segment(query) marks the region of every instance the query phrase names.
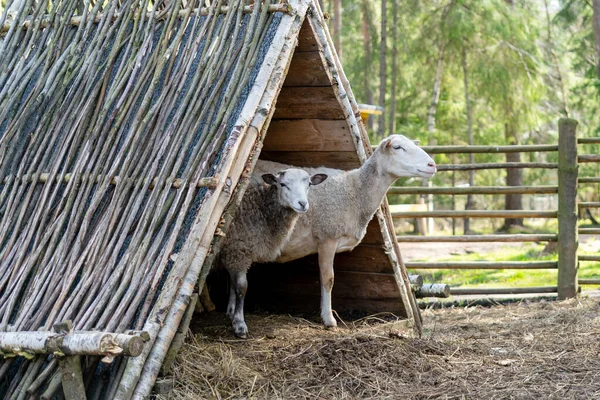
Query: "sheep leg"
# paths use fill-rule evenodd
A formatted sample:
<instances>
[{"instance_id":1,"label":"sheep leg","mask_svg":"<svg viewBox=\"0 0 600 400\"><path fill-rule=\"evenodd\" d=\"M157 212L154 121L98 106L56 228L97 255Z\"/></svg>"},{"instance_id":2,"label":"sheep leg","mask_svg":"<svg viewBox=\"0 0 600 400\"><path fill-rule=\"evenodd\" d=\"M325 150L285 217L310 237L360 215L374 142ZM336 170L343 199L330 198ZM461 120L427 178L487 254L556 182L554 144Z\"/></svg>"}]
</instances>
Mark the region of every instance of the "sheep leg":
<instances>
[{"instance_id":1,"label":"sheep leg","mask_svg":"<svg viewBox=\"0 0 600 400\"><path fill-rule=\"evenodd\" d=\"M321 315L323 322L326 327L334 328L338 325L332 313L331 296L334 280L334 274L333 265L337 244L337 240L329 240L318 245L318 257L320 273L321 289Z\"/></svg>"},{"instance_id":2,"label":"sheep leg","mask_svg":"<svg viewBox=\"0 0 600 400\"><path fill-rule=\"evenodd\" d=\"M229 291L229 296L227 310L226 314L232 321L235 313L236 304L236 300L235 283L233 278L231 276L230 280Z\"/></svg>"},{"instance_id":3,"label":"sheep leg","mask_svg":"<svg viewBox=\"0 0 600 400\"><path fill-rule=\"evenodd\" d=\"M205 284L202 289L200 293L200 303L207 312L211 312L215 310L215 306L210 297L210 295L206 284Z\"/></svg>"},{"instance_id":4,"label":"sheep leg","mask_svg":"<svg viewBox=\"0 0 600 400\"><path fill-rule=\"evenodd\" d=\"M237 272L231 272L231 278L232 286L235 291L235 309L232 320L232 325L236 336L243 338L247 338L248 330L244 318L244 300L247 290L247 283L246 272L239 271Z\"/></svg>"}]
</instances>

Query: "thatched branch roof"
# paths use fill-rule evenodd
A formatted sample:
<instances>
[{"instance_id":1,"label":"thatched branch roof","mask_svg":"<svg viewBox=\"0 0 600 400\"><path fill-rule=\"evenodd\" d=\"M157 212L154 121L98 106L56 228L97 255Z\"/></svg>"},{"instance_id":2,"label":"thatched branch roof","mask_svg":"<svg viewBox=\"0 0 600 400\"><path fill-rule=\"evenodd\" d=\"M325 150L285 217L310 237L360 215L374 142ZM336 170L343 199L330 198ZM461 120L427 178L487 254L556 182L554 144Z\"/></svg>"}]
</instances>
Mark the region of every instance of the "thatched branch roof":
<instances>
[{"instance_id":1,"label":"thatched branch roof","mask_svg":"<svg viewBox=\"0 0 600 400\"><path fill-rule=\"evenodd\" d=\"M9 23L6 12L0 19L0 283L0 332L48 330L58 321L73 320L75 330L99 330L118 333L133 329L148 331L150 337L141 356L106 367L96 360L83 372L87 377L97 375L89 389L112 399L148 394L198 276L220 213L214 211L226 203L235 159L250 151L270 105L268 84L292 29L299 29L299 16L307 8L307 3L277 4L216 1L207 8L197 2L169 2L164 11L152 10L148 0L85 4L78 0L55 2L27 0ZM14 358L0 361L0 389L50 395L57 387L56 363L43 355L29 360Z\"/></svg>"}]
</instances>

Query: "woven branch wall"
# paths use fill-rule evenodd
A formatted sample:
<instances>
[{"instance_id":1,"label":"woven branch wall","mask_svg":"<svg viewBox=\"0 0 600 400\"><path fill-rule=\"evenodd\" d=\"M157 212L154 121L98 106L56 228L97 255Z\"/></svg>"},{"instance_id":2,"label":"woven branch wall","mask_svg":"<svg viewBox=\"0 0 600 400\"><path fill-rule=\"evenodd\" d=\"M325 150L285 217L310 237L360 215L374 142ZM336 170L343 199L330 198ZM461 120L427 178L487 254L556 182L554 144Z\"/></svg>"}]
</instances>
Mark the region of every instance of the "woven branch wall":
<instances>
[{"instance_id":1,"label":"woven branch wall","mask_svg":"<svg viewBox=\"0 0 600 400\"><path fill-rule=\"evenodd\" d=\"M55 322L72 319L76 330L122 331L144 328L145 322L160 310L152 309L166 281L182 278L186 270L172 268L178 253L189 234L190 226L211 187L210 176L221 157L282 15L269 12L269 3L258 4L250 10L241 0L228 4L218 1L205 10L199 2L169 2L161 12L147 0L99 2L25 0L9 25L6 11L0 19L0 26L6 27L0 37L0 331L51 330ZM0 360L0 394L14 399L21 393L49 397L59 389L60 380L53 357L39 356L29 359L22 357ZM125 364L104 365L91 358L85 365L89 392L112 398Z\"/></svg>"}]
</instances>

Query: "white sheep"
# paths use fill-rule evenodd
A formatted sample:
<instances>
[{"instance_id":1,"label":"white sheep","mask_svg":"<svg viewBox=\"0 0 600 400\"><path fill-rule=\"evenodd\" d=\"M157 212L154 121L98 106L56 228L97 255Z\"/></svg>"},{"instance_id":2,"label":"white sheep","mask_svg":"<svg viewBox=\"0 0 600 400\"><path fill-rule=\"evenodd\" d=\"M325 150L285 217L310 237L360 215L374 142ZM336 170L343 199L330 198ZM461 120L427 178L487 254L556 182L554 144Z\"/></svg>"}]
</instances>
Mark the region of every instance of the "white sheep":
<instances>
[{"instance_id":1,"label":"white sheep","mask_svg":"<svg viewBox=\"0 0 600 400\"><path fill-rule=\"evenodd\" d=\"M243 313L244 300L248 285L246 275L253 262L271 262L277 259L289 237L299 216L309 210L308 196L309 186L318 185L326 179L327 175L319 173L312 176L300 169L284 169L274 175L270 173L263 174L260 180L255 179L251 181L231 223L224 245L219 255L219 265L225 267L230 275L230 294L227 314L232 320L232 324L236 335L245 338L248 332Z\"/></svg>"},{"instance_id":2,"label":"white sheep","mask_svg":"<svg viewBox=\"0 0 600 400\"><path fill-rule=\"evenodd\" d=\"M311 209L299 218L290 237L276 261L283 262L298 259L311 254L318 253L321 285L321 316L326 327L333 327L337 325L331 306L331 295L334 279L333 264L335 253L349 251L358 245L366 233L367 225L379 207L388 189L398 177L415 177L430 178L436 173L436 165L432 158L414 142L401 135L392 135L382 141L373 154L360 168L349 171L345 171L327 168L303 168L309 173L325 173L330 177L326 182L310 192L309 197ZM259 160L253 174L262 174L290 167L283 164Z\"/></svg>"}]
</instances>

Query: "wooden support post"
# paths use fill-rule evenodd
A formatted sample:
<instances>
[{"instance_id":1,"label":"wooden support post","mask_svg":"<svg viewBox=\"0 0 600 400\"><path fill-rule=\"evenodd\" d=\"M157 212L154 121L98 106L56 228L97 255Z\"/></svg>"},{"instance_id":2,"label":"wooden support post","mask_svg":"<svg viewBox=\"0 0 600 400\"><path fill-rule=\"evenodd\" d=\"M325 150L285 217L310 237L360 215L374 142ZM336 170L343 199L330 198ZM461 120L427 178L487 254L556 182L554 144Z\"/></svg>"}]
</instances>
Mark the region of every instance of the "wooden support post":
<instances>
[{"instance_id":1,"label":"wooden support post","mask_svg":"<svg viewBox=\"0 0 600 400\"><path fill-rule=\"evenodd\" d=\"M84 400L87 398L82 373L80 356L66 356L64 357L60 357L58 361L60 369L61 378L64 395L66 400Z\"/></svg>"},{"instance_id":2,"label":"wooden support post","mask_svg":"<svg viewBox=\"0 0 600 400\"><path fill-rule=\"evenodd\" d=\"M58 360L62 385L64 394L66 400L84 400L87 398L82 373L80 356L77 355L73 356L59 356ZM68 320L63 322L55 324L54 327L55 332L59 334L66 335L72 332L73 327L71 321Z\"/></svg>"},{"instance_id":3,"label":"wooden support post","mask_svg":"<svg viewBox=\"0 0 600 400\"><path fill-rule=\"evenodd\" d=\"M176 358L177 354L181 348L185 340L189 326L197 304L199 303L199 297L197 293L195 293L190 296L190 301L183 316L178 329L166 355L161 369L161 373L163 376L167 375L171 372L171 368Z\"/></svg>"},{"instance_id":4,"label":"wooden support post","mask_svg":"<svg viewBox=\"0 0 600 400\"><path fill-rule=\"evenodd\" d=\"M558 195L559 199L558 214L558 298L563 299L575 297L578 291L577 274L578 265L577 256L578 240L577 217L577 197L578 175L576 130L577 120L562 118L559 121L559 146Z\"/></svg>"}]
</instances>

